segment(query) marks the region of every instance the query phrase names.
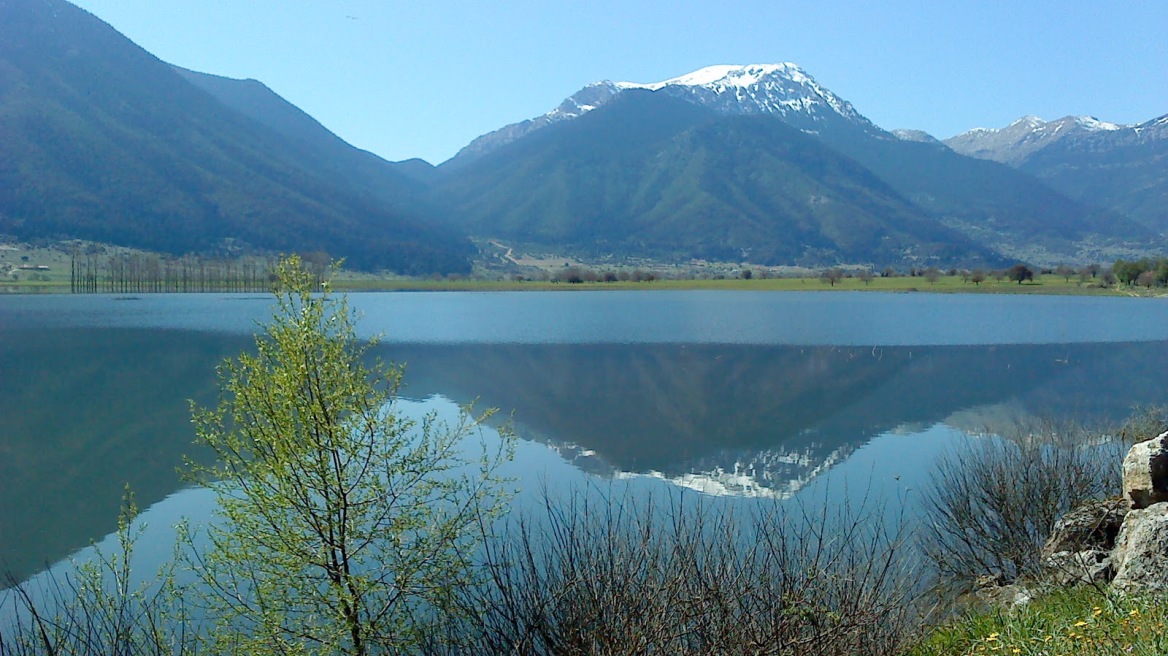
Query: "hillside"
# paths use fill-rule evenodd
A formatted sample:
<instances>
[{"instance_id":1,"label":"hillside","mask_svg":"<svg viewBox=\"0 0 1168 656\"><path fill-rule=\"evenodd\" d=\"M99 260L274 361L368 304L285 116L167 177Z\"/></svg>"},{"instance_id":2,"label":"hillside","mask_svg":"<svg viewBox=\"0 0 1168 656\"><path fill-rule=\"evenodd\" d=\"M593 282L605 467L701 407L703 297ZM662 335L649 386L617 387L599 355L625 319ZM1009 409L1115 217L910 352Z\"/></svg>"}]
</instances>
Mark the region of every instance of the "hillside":
<instances>
[{"instance_id":1,"label":"hillside","mask_svg":"<svg viewBox=\"0 0 1168 656\"><path fill-rule=\"evenodd\" d=\"M89 14L61 0L13 0L0 4L0 129L5 142L0 154L0 232L20 239L79 238L175 253L221 249L228 242L270 251L325 250L357 268L421 273L468 270L472 246L463 238L421 216L408 196L393 204L386 201L411 189L412 183L372 160L357 168L343 163L344 158L368 160L367 154L339 154L323 159L319 135L297 140L230 108ZM372 176L386 181L382 185L365 184Z\"/></svg>"},{"instance_id":2,"label":"hillside","mask_svg":"<svg viewBox=\"0 0 1168 656\"><path fill-rule=\"evenodd\" d=\"M1159 247L1152 231L1118 212L1074 199L1027 174L1000 163L963 156L930 137L903 138L882 130L796 65L787 63L709 67L658 83L600 82L586 86L547 114L484 134L438 168L448 179L440 192L453 199L460 224L474 234L550 246L562 243L578 250L593 245L593 253L676 258L697 257L817 266L834 262L955 265L1020 259L1037 264L1104 261ZM675 107L658 116L617 109L632 97L666 98L706 112L677 123Z\"/></svg>"},{"instance_id":3,"label":"hillside","mask_svg":"<svg viewBox=\"0 0 1168 656\"><path fill-rule=\"evenodd\" d=\"M938 261L974 264L992 261L994 255L933 221L863 167L823 146L818 140L767 116L726 116L673 97L644 90L633 90L577 119L553 125L501 147L452 172L436 189L455 206L452 213L470 233L551 248L559 244L592 256L637 254L673 260L699 258L774 264L798 263L813 266L843 262L923 264Z\"/></svg>"},{"instance_id":4,"label":"hillside","mask_svg":"<svg viewBox=\"0 0 1168 656\"><path fill-rule=\"evenodd\" d=\"M314 171L325 175L355 192L371 194L388 207L406 215L433 216L438 214L438 210L425 204L424 185L419 183L433 167L419 160L408 160L404 162L390 162L348 143L330 131L309 115L277 94L261 82L253 79L239 80L173 67L184 79L211 95L231 109L275 131L297 150L301 159L313 162Z\"/></svg>"},{"instance_id":5,"label":"hillside","mask_svg":"<svg viewBox=\"0 0 1168 656\"><path fill-rule=\"evenodd\" d=\"M1062 261L1107 261L1115 258L1115 251L1149 246L1153 232L1120 214L1076 201L1032 177L1002 164L959 155L941 144L901 140L891 135L873 136L835 133L823 135L823 140L838 151L856 159L925 212L986 247L1010 258L1052 265Z\"/></svg>"},{"instance_id":6,"label":"hillside","mask_svg":"<svg viewBox=\"0 0 1168 656\"><path fill-rule=\"evenodd\" d=\"M1034 176L1071 197L1125 215L1158 233L1168 232L1168 116L1162 116L1137 125L1117 125L1086 116L1068 116L1051 122L1028 115L1001 129L978 128L948 139L944 142L955 151L972 156L1006 163Z\"/></svg>"}]
</instances>

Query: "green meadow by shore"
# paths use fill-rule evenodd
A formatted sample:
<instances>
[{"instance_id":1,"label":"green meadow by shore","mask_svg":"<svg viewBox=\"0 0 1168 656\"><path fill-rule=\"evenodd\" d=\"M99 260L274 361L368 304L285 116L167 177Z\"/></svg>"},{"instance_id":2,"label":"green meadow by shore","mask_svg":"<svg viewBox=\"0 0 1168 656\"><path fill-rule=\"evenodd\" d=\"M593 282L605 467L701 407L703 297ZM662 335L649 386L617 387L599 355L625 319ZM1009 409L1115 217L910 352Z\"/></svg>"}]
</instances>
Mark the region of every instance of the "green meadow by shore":
<instances>
[{"instance_id":1,"label":"green meadow by shore","mask_svg":"<svg viewBox=\"0 0 1168 656\"><path fill-rule=\"evenodd\" d=\"M791 277L760 279L664 279L637 282L629 281L568 283L564 282L520 280L385 278L362 276L347 276L342 272L332 283L338 291L359 292L403 291L450 291L473 292L504 291L534 291L693 290L803 292L856 292L1011 294L1118 296L1162 296L1164 290L1121 285L1103 286L1096 282L1066 281L1063 277L1051 274L1038 276L1032 281L1017 283L1007 280L998 281L991 279L975 284L958 276L943 276L931 282L922 277L901 276L884 278L878 277L866 282L857 278L845 278L833 283L814 277ZM67 272L64 280L52 275L46 279L5 281L0 284L0 293L71 293Z\"/></svg>"},{"instance_id":2,"label":"green meadow by shore","mask_svg":"<svg viewBox=\"0 0 1168 656\"><path fill-rule=\"evenodd\" d=\"M977 284L963 280L962 276L942 276L932 283L923 277L902 276L885 278L878 277L866 282L856 278L845 278L834 283L824 281L817 277L792 277L761 279L664 279L640 282L627 281L570 283L545 281L484 280L368 279L347 279L342 275L333 286L346 291L561 291L598 290L712 290L735 291L854 291L893 292L1089 295L1142 296L1144 290L1119 286L1105 287L1089 282L1067 281L1057 275L1044 275L1020 284L1005 280L999 282L991 279Z\"/></svg>"},{"instance_id":3,"label":"green meadow by shore","mask_svg":"<svg viewBox=\"0 0 1168 656\"><path fill-rule=\"evenodd\" d=\"M340 291L532 291L665 290L784 291L846 291L999 294L1086 295L1098 296L1161 296L1165 288L1103 283L1103 272L1094 277L1083 274L1037 274L1020 284L1007 278L1004 272L982 274L978 283L972 274L941 275L924 271L919 275L900 274L887 276L835 269L832 277L805 269L802 275L767 273L765 267L750 271L749 266L724 264L697 273L692 269L650 267L614 276L604 267L573 263L573 268L529 267L521 273L486 269L468 276L426 277L405 277L388 274L380 275L341 269L333 279L333 287ZM43 293L71 293L71 255L58 248L7 244L0 247L0 293L34 294ZM155 254L111 247L105 256L123 253L157 258ZM583 271L582 280L569 282L563 271ZM105 288L99 279L98 292Z\"/></svg>"}]
</instances>

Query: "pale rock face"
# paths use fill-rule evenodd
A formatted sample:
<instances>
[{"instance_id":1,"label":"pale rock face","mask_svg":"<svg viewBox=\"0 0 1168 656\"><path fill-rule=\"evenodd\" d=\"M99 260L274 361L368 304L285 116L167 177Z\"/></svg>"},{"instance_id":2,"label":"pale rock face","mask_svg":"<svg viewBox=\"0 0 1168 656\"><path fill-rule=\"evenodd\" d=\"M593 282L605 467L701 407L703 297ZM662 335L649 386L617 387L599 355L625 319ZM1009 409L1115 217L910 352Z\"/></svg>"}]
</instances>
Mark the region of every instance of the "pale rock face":
<instances>
[{"instance_id":1,"label":"pale rock face","mask_svg":"<svg viewBox=\"0 0 1168 656\"><path fill-rule=\"evenodd\" d=\"M1126 517L1111 558L1116 569L1116 576L1112 583L1113 588L1125 592L1140 590L1168 590L1168 502L1160 502L1143 509L1133 510Z\"/></svg>"},{"instance_id":2,"label":"pale rock face","mask_svg":"<svg viewBox=\"0 0 1168 656\"><path fill-rule=\"evenodd\" d=\"M1142 509L1158 503L1168 501L1168 431L1150 440L1136 444L1130 450L1123 463L1123 483L1124 495L1131 503L1132 509Z\"/></svg>"}]
</instances>

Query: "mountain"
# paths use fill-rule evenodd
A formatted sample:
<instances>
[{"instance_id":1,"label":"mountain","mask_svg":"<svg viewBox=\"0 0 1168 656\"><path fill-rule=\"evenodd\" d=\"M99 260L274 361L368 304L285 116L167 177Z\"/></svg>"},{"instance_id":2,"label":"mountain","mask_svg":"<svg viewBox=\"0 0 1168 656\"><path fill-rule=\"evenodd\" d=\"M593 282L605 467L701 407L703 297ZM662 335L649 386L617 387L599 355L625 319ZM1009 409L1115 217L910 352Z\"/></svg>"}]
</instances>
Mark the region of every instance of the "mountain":
<instances>
[{"instance_id":1,"label":"mountain","mask_svg":"<svg viewBox=\"0 0 1168 656\"><path fill-rule=\"evenodd\" d=\"M1033 115L1020 118L1003 129L976 128L943 141L956 152L972 157L1000 162L1017 166L1031 154L1053 143L1070 137L1102 132L1120 131L1125 127L1105 122L1089 116L1068 116L1056 121L1047 122Z\"/></svg>"},{"instance_id":2,"label":"mountain","mask_svg":"<svg viewBox=\"0 0 1168 656\"><path fill-rule=\"evenodd\" d=\"M707 257L761 257L758 261L810 262L853 261L921 262L930 259L952 265L993 256L1022 259L1038 264L1105 259L1147 246L1154 233L1118 213L1080 202L1004 164L962 156L927 135L884 132L793 63L778 64L710 67L659 83L600 82L586 87L546 114L481 136L440 167L449 179L439 187L454 200L463 226L475 234L550 245L562 238L575 247L591 240L599 251L682 256L702 252ZM689 122L666 136L692 135L686 148L672 142L667 159L662 143L639 141L638 133L657 134L671 122L633 111L624 129L609 118L595 122L587 139L564 126L587 123L633 94L669 98L706 111L705 119L752 118L715 131ZM843 159L848 161L849 190L865 189L864 197L839 195ZM809 200L823 197L840 204L828 207L808 207ZM634 191L651 179L661 194ZM829 156L834 178L821 178ZM633 154L634 143L658 151ZM600 154L622 152L620 164ZM774 124L787 128L780 138Z\"/></svg>"},{"instance_id":3,"label":"mountain","mask_svg":"<svg viewBox=\"0 0 1168 656\"><path fill-rule=\"evenodd\" d=\"M1138 125L1119 125L1084 116L1070 116L1048 122L1032 116L1025 117L1002 129L977 128L944 141L949 147L962 154L1006 163L1039 178L1071 197L1122 213L1159 233L1168 232L1168 114Z\"/></svg>"},{"instance_id":4,"label":"mountain","mask_svg":"<svg viewBox=\"0 0 1168 656\"><path fill-rule=\"evenodd\" d=\"M0 232L22 239L79 238L176 253L214 250L229 240L270 251L325 250L357 268L421 273L468 270L473 247L465 239L417 210L415 183L376 158L348 146L258 83L217 79L172 69L90 14L62 0L6 0L0 3L0 133L5 136L0 155Z\"/></svg>"},{"instance_id":5,"label":"mountain","mask_svg":"<svg viewBox=\"0 0 1168 656\"><path fill-rule=\"evenodd\" d=\"M941 143L940 141L925 131L909 129L897 129L892 131L892 134L900 140L907 141L929 143Z\"/></svg>"},{"instance_id":6,"label":"mountain","mask_svg":"<svg viewBox=\"0 0 1168 656\"><path fill-rule=\"evenodd\" d=\"M556 108L542 116L509 125L477 138L461 150L451 159L441 164L440 168L448 171L460 168L500 147L518 140L543 128L563 121L576 118L591 110L603 105L620 93L621 89L612 82L600 82L589 85L565 100Z\"/></svg>"},{"instance_id":7,"label":"mountain","mask_svg":"<svg viewBox=\"0 0 1168 656\"><path fill-rule=\"evenodd\" d=\"M995 260L993 254L932 220L864 167L824 146L819 140L769 116L726 115L670 95L633 88L573 121L559 121L485 155L448 175L435 190L454 207L451 213L469 233L547 248L565 248L591 256L630 255L672 260L704 259L815 266L845 262L911 265L947 262L983 265Z\"/></svg>"},{"instance_id":8,"label":"mountain","mask_svg":"<svg viewBox=\"0 0 1168 656\"><path fill-rule=\"evenodd\" d=\"M399 213L420 213L419 206L423 204L422 185L418 184L417 161L389 162L367 151L354 147L330 131L309 115L277 94L261 82L253 79L241 80L192 71L175 66L174 70L192 84L213 96L228 107L262 124L278 133L295 149L302 160L313 162L314 170L350 187L355 192L368 193ZM431 215L438 210L428 207L423 209Z\"/></svg>"},{"instance_id":9,"label":"mountain","mask_svg":"<svg viewBox=\"0 0 1168 656\"><path fill-rule=\"evenodd\" d=\"M999 163L962 156L940 143L902 140L889 133L875 136L842 130L822 133L819 138L835 150L858 161L932 218L1010 259L1048 266L1069 262L1107 261L1146 249L1154 242L1154 233L1120 214L1072 199L1031 176Z\"/></svg>"},{"instance_id":10,"label":"mountain","mask_svg":"<svg viewBox=\"0 0 1168 656\"><path fill-rule=\"evenodd\" d=\"M871 347L821 346L750 346L723 344L597 344L385 345L378 351L386 360L410 362L410 395L418 399L440 394L456 402L508 408L519 436L549 444L576 466L599 475L655 474L682 485L704 482L732 493L786 496L880 434L961 420L971 434L1010 427L986 423L985 410L1007 406L1032 417L1073 417L1087 425L1110 425L1129 416L1131 404L1155 401L1158 379L1168 357L1156 343L1115 344ZM1087 400L1077 391L1095 385L1102 389L1131 388L1134 399L1099 394ZM938 372L962 372L947 384L938 385Z\"/></svg>"},{"instance_id":11,"label":"mountain","mask_svg":"<svg viewBox=\"0 0 1168 656\"><path fill-rule=\"evenodd\" d=\"M688 74L656 83L641 83L605 81L589 84L545 115L504 127L475 139L442 167L456 169L500 147L550 125L576 118L607 103L624 91L631 90L657 91L727 114L770 114L782 116L788 124L814 133L830 125L849 124L876 132L877 128L848 103L820 85L794 63L743 66L710 66Z\"/></svg>"}]
</instances>

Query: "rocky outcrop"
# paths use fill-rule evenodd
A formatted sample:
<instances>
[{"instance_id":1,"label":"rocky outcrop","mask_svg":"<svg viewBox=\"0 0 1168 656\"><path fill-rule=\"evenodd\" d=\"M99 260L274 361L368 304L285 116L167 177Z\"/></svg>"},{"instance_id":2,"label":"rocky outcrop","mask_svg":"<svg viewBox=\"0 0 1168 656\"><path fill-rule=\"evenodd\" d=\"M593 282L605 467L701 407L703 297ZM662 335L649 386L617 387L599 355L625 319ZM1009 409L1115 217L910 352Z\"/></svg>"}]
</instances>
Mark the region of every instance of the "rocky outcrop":
<instances>
[{"instance_id":1,"label":"rocky outcrop","mask_svg":"<svg viewBox=\"0 0 1168 656\"><path fill-rule=\"evenodd\" d=\"M1116 498L1104 500L1091 501L1069 512L1056 523L1054 529L1043 550L1043 558L1060 552L1088 550L1100 550L1109 551L1114 547L1124 519L1128 512L1128 503L1123 499Z\"/></svg>"},{"instance_id":2,"label":"rocky outcrop","mask_svg":"<svg viewBox=\"0 0 1168 656\"><path fill-rule=\"evenodd\" d=\"M1126 456L1123 466L1123 479L1124 495L1133 508L1125 517L1110 558L1116 572L1112 585L1114 589L1125 592L1143 589L1168 590L1168 431L1151 440L1135 444Z\"/></svg>"},{"instance_id":3,"label":"rocky outcrop","mask_svg":"<svg viewBox=\"0 0 1168 656\"><path fill-rule=\"evenodd\" d=\"M1032 597L1051 588L1077 584L1110 585L1113 590L1123 593L1151 590L1168 592L1168 430L1154 438L1134 445L1123 460L1123 497L1090 501L1069 512L1057 522L1041 553L1042 572L1035 579L1010 584L990 577L978 581L972 596L976 600L994 607L1009 609L1025 605Z\"/></svg>"},{"instance_id":4,"label":"rocky outcrop","mask_svg":"<svg viewBox=\"0 0 1168 656\"><path fill-rule=\"evenodd\" d=\"M1129 500L1133 509L1143 509L1159 503L1168 501L1168 431L1150 440L1135 444L1130 450L1123 463L1123 484L1125 497Z\"/></svg>"},{"instance_id":5,"label":"rocky outcrop","mask_svg":"<svg viewBox=\"0 0 1168 656\"><path fill-rule=\"evenodd\" d=\"M1125 519L1111 558L1117 573L1112 583L1114 589L1124 592L1145 589L1168 590L1168 502L1159 502L1146 508L1130 510Z\"/></svg>"},{"instance_id":6,"label":"rocky outcrop","mask_svg":"<svg viewBox=\"0 0 1168 656\"><path fill-rule=\"evenodd\" d=\"M1112 588L1123 593L1141 590L1168 590L1168 431L1150 440L1135 444L1123 461L1123 498L1090 502L1070 512L1059 521L1043 550L1044 580L1058 585L1111 582Z\"/></svg>"},{"instance_id":7,"label":"rocky outcrop","mask_svg":"<svg viewBox=\"0 0 1168 656\"><path fill-rule=\"evenodd\" d=\"M1106 583L1112 579L1116 571L1112 559L1112 552L1125 517L1128 512L1128 501L1118 498L1089 502L1073 510L1058 521L1042 552L1042 562L1045 579L1059 585L1078 583Z\"/></svg>"},{"instance_id":8,"label":"rocky outcrop","mask_svg":"<svg viewBox=\"0 0 1168 656\"><path fill-rule=\"evenodd\" d=\"M1000 608L1010 610L1025 607L1034 599L1035 593L1028 587L1016 583L1007 585L982 587L977 589L973 592L973 598L982 605L991 608Z\"/></svg>"}]
</instances>

